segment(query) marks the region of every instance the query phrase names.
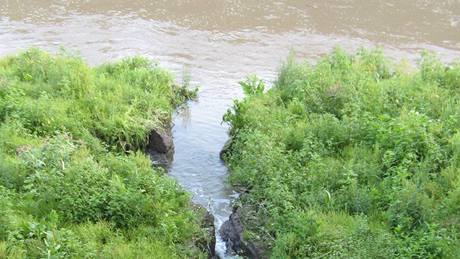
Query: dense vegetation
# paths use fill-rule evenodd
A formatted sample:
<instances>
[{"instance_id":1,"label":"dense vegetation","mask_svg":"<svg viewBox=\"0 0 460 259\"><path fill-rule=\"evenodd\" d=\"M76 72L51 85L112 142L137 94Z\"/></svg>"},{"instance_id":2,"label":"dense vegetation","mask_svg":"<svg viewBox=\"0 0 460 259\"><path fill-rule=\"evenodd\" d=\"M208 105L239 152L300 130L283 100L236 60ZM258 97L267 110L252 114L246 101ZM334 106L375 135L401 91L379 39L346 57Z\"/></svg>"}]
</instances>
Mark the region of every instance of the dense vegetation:
<instances>
[{"instance_id":1,"label":"dense vegetation","mask_svg":"<svg viewBox=\"0 0 460 259\"><path fill-rule=\"evenodd\" d=\"M339 49L323 58L314 66L289 59L283 67L273 88L267 91L259 79L252 77L241 83L246 94L245 100L235 102L234 108L223 118L231 124L232 144L224 156L231 170L231 182L245 192L238 202L245 229L244 237L266 251L265 255L274 258L459 258L460 249L460 64L445 66L435 57L426 53L421 57L419 70L414 69L406 63L394 63L383 56L380 51L359 50L354 56Z\"/></svg>"},{"instance_id":2,"label":"dense vegetation","mask_svg":"<svg viewBox=\"0 0 460 259\"><path fill-rule=\"evenodd\" d=\"M169 73L143 58L127 58L118 63L89 68L80 57L63 52L55 56L33 49L15 56L7 57L0 61L0 258L144 258L205 257L204 251L199 246L200 242L206 242L204 230L200 228L201 212L190 209L190 200L188 195L159 169L152 169L150 159L141 152L147 144L149 133L154 129L160 129L169 123L172 110L192 93L175 85Z\"/></svg>"}]
</instances>

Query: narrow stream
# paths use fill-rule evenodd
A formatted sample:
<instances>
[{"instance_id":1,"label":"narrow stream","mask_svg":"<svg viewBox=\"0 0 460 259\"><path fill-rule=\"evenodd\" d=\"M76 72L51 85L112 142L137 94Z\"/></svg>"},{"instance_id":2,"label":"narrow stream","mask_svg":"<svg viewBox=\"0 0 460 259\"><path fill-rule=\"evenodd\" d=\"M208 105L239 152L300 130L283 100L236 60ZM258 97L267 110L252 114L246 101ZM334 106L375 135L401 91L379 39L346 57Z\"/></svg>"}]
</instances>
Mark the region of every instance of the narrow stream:
<instances>
[{"instance_id":1,"label":"narrow stream","mask_svg":"<svg viewBox=\"0 0 460 259\"><path fill-rule=\"evenodd\" d=\"M220 111L208 103L196 103L190 104L189 108L178 112L175 118L173 132L176 150L174 160L169 173L174 177L188 190L194 194L194 202L202 205L208 209L215 217L215 224L218 229L231 213L231 209L230 198L236 195L225 182L228 173L226 167L219 158L218 154L226 139L226 127L220 124L218 120L210 120ZM217 234L216 246L216 250L219 256L224 258L225 248L225 244ZM195 114L199 114L199 116L192 116Z\"/></svg>"},{"instance_id":2,"label":"narrow stream","mask_svg":"<svg viewBox=\"0 0 460 259\"><path fill-rule=\"evenodd\" d=\"M227 184L227 169L219 158L219 153L227 138L227 127L221 123L223 114L231 106L234 99L243 97L237 82L250 74L257 74L269 82L275 79L278 68L291 49L295 50L298 57L314 60L339 45L349 51L353 51L360 47L382 47L387 54L397 60L403 58L415 62L421 50L426 49L437 52L442 60L449 61L460 58L460 0L346 0L311 0L307 1L293 0L270 1L266 0L180 0L158 1L136 0L24 0L18 1L0 0L0 55L10 54L32 46L54 51L63 46L80 52L87 61L94 65L132 55L142 55L159 61L161 65L174 72L179 82L183 73L191 75L191 85L201 85L199 101L191 103L187 110L179 111L175 117L173 132L176 152L170 172L192 195L194 200L209 209L215 217L217 227L228 217L235 194ZM217 251L224 258L225 245L219 241Z\"/></svg>"}]
</instances>

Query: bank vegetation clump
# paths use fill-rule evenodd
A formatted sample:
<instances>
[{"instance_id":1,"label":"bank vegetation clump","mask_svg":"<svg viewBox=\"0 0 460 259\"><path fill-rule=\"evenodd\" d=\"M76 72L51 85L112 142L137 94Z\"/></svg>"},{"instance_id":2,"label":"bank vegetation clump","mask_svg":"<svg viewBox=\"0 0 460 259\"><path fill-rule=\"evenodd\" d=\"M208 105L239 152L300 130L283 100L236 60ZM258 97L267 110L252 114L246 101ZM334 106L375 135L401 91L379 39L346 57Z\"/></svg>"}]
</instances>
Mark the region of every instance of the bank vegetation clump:
<instances>
[{"instance_id":1,"label":"bank vegetation clump","mask_svg":"<svg viewBox=\"0 0 460 259\"><path fill-rule=\"evenodd\" d=\"M434 55L423 53L417 70L406 62L394 63L377 50L359 50L355 56L337 49L313 65L289 59L282 68L278 78L271 89L266 90L263 82L253 77L241 83L246 94L244 99L236 102L224 119L231 124L232 143L223 155L231 170L231 183L244 192L236 203L245 229L243 236L267 257L278 258L458 258L460 249L460 64L444 65Z\"/></svg>"},{"instance_id":2,"label":"bank vegetation clump","mask_svg":"<svg viewBox=\"0 0 460 259\"><path fill-rule=\"evenodd\" d=\"M164 170L152 167L152 163L144 152L152 130L160 130L170 125L172 110L194 93L174 84L171 74L150 61L141 57L127 58L119 62L91 68L79 57L65 52L54 55L32 49L0 60L0 258L138 258L153 257L162 258L207 257L201 244L206 244L208 236L200 226L203 214L191 208L189 195L174 181L164 174Z\"/></svg>"}]
</instances>

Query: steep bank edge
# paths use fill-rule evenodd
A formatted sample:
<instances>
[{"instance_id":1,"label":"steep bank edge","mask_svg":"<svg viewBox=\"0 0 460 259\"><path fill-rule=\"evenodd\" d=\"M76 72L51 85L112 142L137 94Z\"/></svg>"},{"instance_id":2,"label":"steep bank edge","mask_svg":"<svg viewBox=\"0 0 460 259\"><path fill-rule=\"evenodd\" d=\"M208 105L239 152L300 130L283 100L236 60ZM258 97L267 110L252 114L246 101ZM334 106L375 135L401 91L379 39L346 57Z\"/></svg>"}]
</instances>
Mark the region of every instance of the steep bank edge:
<instances>
[{"instance_id":1,"label":"steep bank edge","mask_svg":"<svg viewBox=\"0 0 460 259\"><path fill-rule=\"evenodd\" d=\"M266 254L266 250L262 244L256 244L249 241L245 240L244 235L244 226L243 222L244 218L243 214L244 208L238 205L234 205L232 214L230 215L228 220L224 222L219 230L219 232L223 240L226 244L227 249L227 253L233 253L239 256L257 259L262 258L267 258ZM220 153L220 158L226 163L225 157L227 152L231 149L232 141L231 136L225 144ZM244 190L238 190L239 194L239 200L243 196L246 191ZM239 204L236 201L235 204Z\"/></svg>"}]
</instances>

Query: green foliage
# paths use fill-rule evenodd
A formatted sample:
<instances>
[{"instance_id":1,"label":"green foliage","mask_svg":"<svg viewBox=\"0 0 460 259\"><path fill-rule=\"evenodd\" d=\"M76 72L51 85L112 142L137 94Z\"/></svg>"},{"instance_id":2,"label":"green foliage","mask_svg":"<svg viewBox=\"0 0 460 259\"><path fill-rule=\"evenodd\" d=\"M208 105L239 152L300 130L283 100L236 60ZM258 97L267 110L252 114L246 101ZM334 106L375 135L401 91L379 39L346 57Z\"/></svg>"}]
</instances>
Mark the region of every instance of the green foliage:
<instances>
[{"instance_id":1,"label":"green foliage","mask_svg":"<svg viewBox=\"0 0 460 259\"><path fill-rule=\"evenodd\" d=\"M147 143L149 133L155 129L161 129L169 124L172 110L195 94L185 88L175 85L170 74L146 59L138 57L125 59L117 63L90 68L80 58L64 52L57 55L51 55L32 48L20 55L0 59L0 258L139 258L148 257L165 258L204 257L204 252L195 241L205 238L200 222L203 215L191 208L189 196L171 179L165 176L161 169L153 169L151 162L142 152Z\"/></svg>"},{"instance_id":2,"label":"green foliage","mask_svg":"<svg viewBox=\"0 0 460 259\"><path fill-rule=\"evenodd\" d=\"M242 81L239 83L243 90L246 95L252 95L261 94L264 92L265 86L264 82L255 75L251 76L250 76L244 81Z\"/></svg>"},{"instance_id":3,"label":"green foliage","mask_svg":"<svg viewBox=\"0 0 460 259\"><path fill-rule=\"evenodd\" d=\"M274 86L265 93L252 91L255 80L251 79L243 86L247 95L244 100L236 102L223 119L231 124L232 144L224 156L231 170L231 183L248 191L240 197L243 223L246 229L245 237L260 246L267 248L267 256L274 258L454 258L459 255L460 235L459 185L460 173L460 65L445 66L433 55L426 53L422 56L419 71L405 73L404 64L395 65L378 50L360 50L353 56L337 48L333 53L320 60L314 66L296 63L292 58L284 65Z\"/></svg>"},{"instance_id":4,"label":"green foliage","mask_svg":"<svg viewBox=\"0 0 460 259\"><path fill-rule=\"evenodd\" d=\"M0 89L0 95L3 99L0 103L0 119L14 118L33 134L40 136L47 136L57 131L68 131L74 136L90 143L94 142L94 138L98 138L111 147L121 150L136 150L142 148L146 145L148 135L153 129L162 127L169 123L172 110L194 93L174 84L170 74L148 60L140 57L128 58L116 64L109 64L93 69L89 68L80 58L69 56L65 53L55 56L33 49L17 56L8 58L0 70L0 77L7 78L8 85Z\"/></svg>"}]
</instances>

